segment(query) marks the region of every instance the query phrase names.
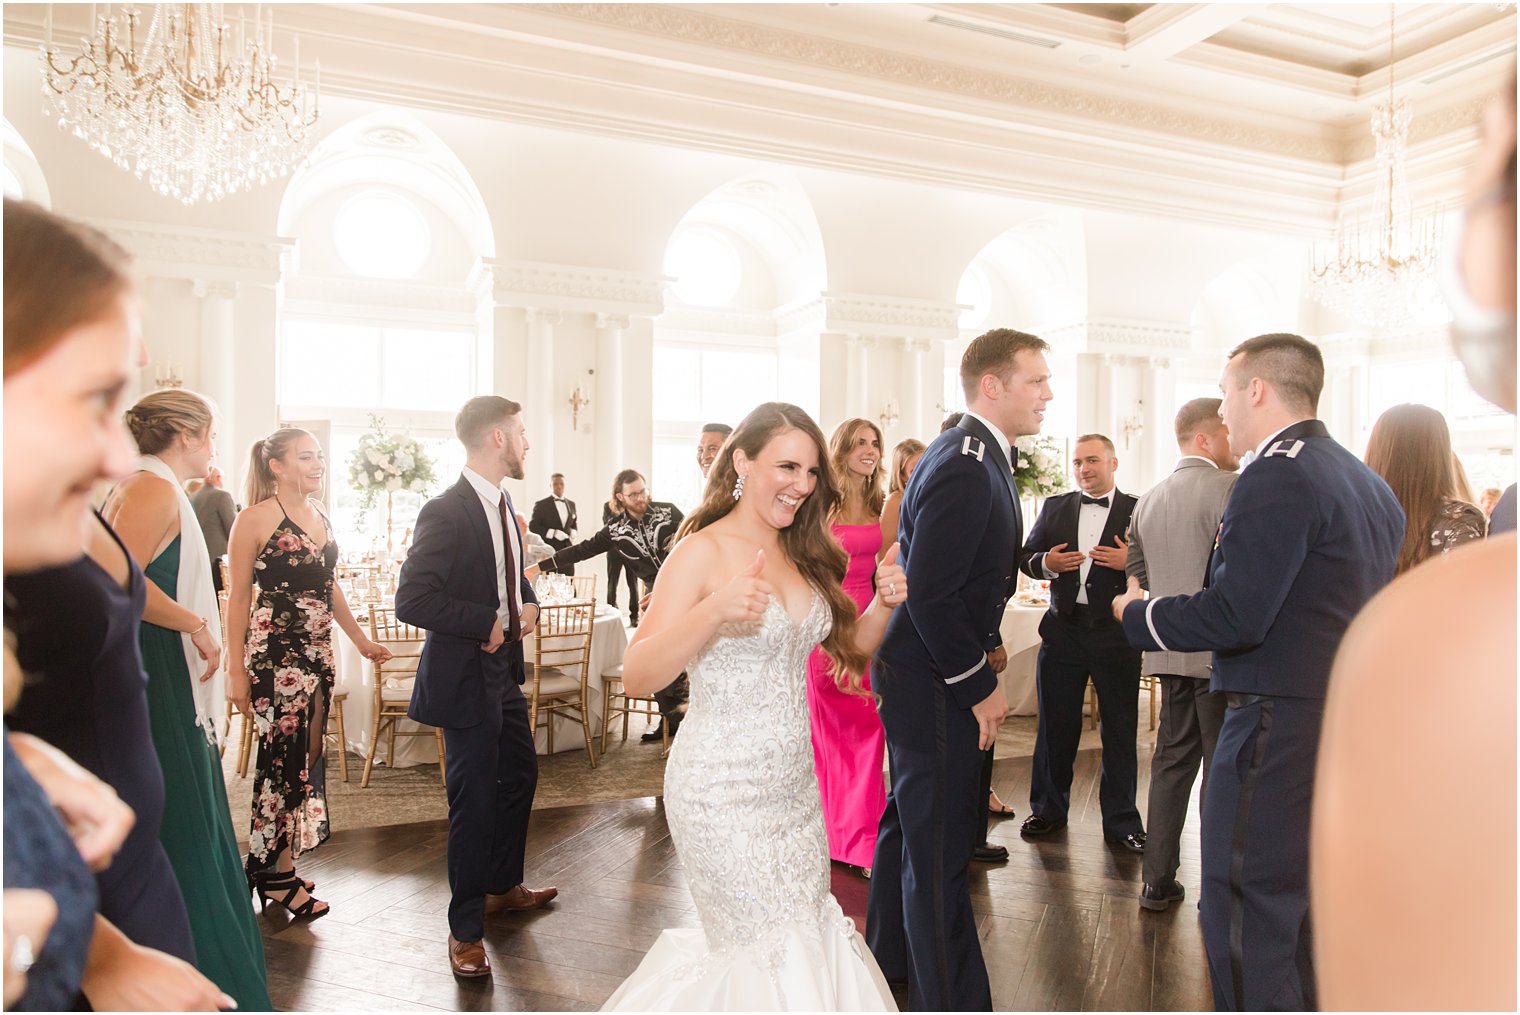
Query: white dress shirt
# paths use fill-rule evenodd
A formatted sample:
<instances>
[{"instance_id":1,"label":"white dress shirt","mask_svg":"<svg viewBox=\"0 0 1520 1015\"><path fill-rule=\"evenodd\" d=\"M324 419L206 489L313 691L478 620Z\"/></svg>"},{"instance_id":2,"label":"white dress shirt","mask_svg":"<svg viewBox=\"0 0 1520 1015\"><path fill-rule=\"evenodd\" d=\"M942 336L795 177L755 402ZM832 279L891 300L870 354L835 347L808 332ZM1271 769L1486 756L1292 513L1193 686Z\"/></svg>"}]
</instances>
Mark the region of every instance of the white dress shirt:
<instances>
[{"instance_id":1,"label":"white dress shirt","mask_svg":"<svg viewBox=\"0 0 1520 1015\"><path fill-rule=\"evenodd\" d=\"M1079 512L1078 540L1076 548L1087 554L1100 543L1116 493L1116 487L1112 487L1104 494L1094 495L1099 499L1107 497L1109 502L1108 506L1080 503ZM1082 605L1087 605L1086 581L1093 563L1090 555L1084 557L1080 565L1078 589L1075 602ZM1079 497L1086 495L1079 491Z\"/></svg>"},{"instance_id":2,"label":"white dress shirt","mask_svg":"<svg viewBox=\"0 0 1520 1015\"><path fill-rule=\"evenodd\" d=\"M569 518L568 511L568 507L565 498L559 497L554 497L553 499L561 523L560 530L564 530Z\"/></svg>"},{"instance_id":3,"label":"white dress shirt","mask_svg":"<svg viewBox=\"0 0 1520 1015\"><path fill-rule=\"evenodd\" d=\"M502 489L492 484L470 468L464 467L463 474L480 498L491 536L496 565L499 602L498 615L506 631L510 621L510 603L507 584L509 574L516 580L520 572L515 566L508 567L509 560L514 560L513 541L502 531L501 508Z\"/></svg>"}]
</instances>

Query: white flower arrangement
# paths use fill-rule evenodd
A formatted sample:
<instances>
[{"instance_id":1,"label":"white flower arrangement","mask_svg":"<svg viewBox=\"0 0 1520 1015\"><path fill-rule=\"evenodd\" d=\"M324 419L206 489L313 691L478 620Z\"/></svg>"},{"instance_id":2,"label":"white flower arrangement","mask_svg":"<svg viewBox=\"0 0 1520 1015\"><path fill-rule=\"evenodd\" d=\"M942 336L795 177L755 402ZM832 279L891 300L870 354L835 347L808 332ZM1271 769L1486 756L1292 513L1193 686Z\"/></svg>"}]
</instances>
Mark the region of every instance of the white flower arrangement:
<instances>
[{"instance_id":1,"label":"white flower arrangement","mask_svg":"<svg viewBox=\"0 0 1520 1015\"><path fill-rule=\"evenodd\" d=\"M379 494L408 490L425 496L436 478L432 463L420 441L410 435L386 433L382 419L371 415L372 431L363 435L350 461L350 485L362 494L362 504L365 509L371 508Z\"/></svg>"},{"instance_id":2,"label":"white flower arrangement","mask_svg":"<svg viewBox=\"0 0 1520 1015\"><path fill-rule=\"evenodd\" d=\"M1065 491L1067 484L1067 475L1062 455L1054 440L1048 437L1034 436L1022 436L1013 443L1017 459L1014 469L1016 486L1023 496L1041 498Z\"/></svg>"}]
</instances>

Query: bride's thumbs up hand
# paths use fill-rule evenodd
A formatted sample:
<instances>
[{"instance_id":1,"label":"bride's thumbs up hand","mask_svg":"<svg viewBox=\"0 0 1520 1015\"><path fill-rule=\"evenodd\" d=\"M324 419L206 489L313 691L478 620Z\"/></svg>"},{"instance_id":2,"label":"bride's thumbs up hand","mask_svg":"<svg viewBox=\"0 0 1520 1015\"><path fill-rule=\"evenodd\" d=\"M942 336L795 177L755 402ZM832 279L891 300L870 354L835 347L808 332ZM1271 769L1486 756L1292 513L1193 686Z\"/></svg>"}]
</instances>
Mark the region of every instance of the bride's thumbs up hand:
<instances>
[{"instance_id":1,"label":"bride's thumbs up hand","mask_svg":"<svg viewBox=\"0 0 1520 1015\"><path fill-rule=\"evenodd\" d=\"M884 605L895 607L906 601L908 594L908 588L905 573L898 563L900 544L895 541L885 554L876 571L876 581L877 595Z\"/></svg>"},{"instance_id":2,"label":"bride's thumbs up hand","mask_svg":"<svg viewBox=\"0 0 1520 1015\"><path fill-rule=\"evenodd\" d=\"M761 549L752 564L713 594L714 604L720 623L751 623L759 620L765 612L772 589L770 585L759 577L764 568L765 556Z\"/></svg>"}]
</instances>

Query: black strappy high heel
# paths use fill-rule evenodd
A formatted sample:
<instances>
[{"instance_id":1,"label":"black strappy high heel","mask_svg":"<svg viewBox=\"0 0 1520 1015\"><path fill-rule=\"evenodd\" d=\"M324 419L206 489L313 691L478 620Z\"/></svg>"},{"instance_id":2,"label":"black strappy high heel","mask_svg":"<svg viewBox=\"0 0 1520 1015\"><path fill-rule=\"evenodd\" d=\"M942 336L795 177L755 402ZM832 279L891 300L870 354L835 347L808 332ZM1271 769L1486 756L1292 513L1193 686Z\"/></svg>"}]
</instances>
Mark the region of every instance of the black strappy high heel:
<instances>
[{"instance_id":1,"label":"black strappy high heel","mask_svg":"<svg viewBox=\"0 0 1520 1015\"><path fill-rule=\"evenodd\" d=\"M314 920L329 913L331 908L308 893L307 901L298 906L292 906L291 901L304 887L303 882L292 872L263 871L249 873L250 885L261 901L261 912L266 912L271 902L283 907L295 918L301 920ZM319 909L314 908L319 904L326 908Z\"/></svg>"}]
</instances>

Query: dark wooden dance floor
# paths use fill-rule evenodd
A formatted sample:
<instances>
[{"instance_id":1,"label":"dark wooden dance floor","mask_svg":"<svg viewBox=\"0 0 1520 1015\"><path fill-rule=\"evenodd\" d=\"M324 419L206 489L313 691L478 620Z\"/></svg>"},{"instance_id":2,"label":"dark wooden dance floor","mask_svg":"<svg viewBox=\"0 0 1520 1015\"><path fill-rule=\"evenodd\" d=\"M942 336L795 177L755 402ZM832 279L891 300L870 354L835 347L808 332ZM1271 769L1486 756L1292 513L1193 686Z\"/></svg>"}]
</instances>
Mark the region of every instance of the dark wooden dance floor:
<instances>
[{"instance_id":1,"label":"dark wooden dance floor","mask_svg":"<svg viewBox=\"0 0 1520 1015\"><path fill-rule=\"evenodd\" d=\"M293 923L274 907L262 918L273 1002L286 1010L596 1010L640 960L663 928L698 926L658 799L638 799L534 811L529 847L527 884L559 886L560 896L546 912L489 918L485 942L496 972L490 981L466 983L451 976L446 955L445 824L438 822L336 832L325 846L302 859L301 872L318 883L316 894L333 905L330 915L311 923ZM994 826L993 841L1008 845L1012 859L1003 865L973 864L972 887L996 1008L1007 1010L1209 1010L1211 1005L1195 906L1199 881L1196 810L1184 838L1180 879L1187 888L1188 901L1162 914L1141 911L1137 904L1142 858L1104 844L1097 816L1097 751L1083 751L1078 761L1071 826L1042 842L1025 842L1017 827L1027 812L1029 758L998 761L994 786L1020 813ZM867 882L836 864L832 889L846 911L864 927ZM1150 751L1140 749L1140 800L1145 800Z\"/></svg>"}]
</instances>

